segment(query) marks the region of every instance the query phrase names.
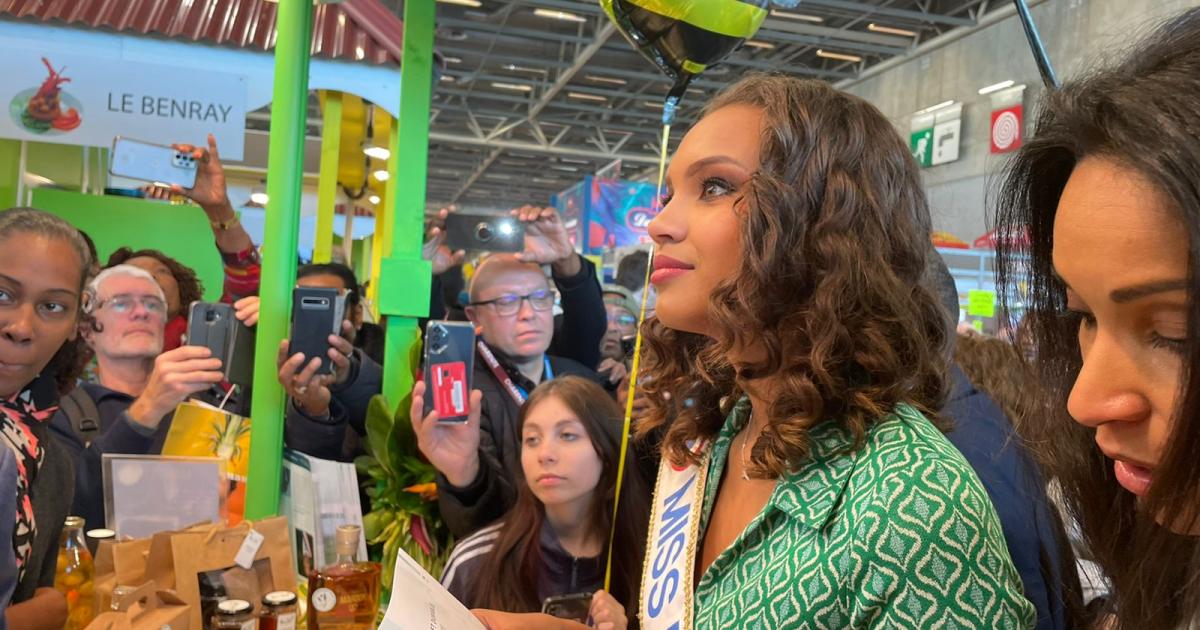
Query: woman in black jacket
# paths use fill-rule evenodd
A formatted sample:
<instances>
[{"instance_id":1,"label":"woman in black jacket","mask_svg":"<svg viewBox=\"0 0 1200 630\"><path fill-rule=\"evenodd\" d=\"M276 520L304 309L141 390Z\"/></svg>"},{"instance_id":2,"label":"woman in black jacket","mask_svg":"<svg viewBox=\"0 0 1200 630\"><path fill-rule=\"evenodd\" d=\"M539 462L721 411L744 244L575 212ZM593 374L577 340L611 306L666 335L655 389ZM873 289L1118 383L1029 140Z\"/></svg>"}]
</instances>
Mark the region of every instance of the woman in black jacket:
<instances>
[{"instance_id":1,"label":"woman in black jacket","mask_svg":"<svg viewBox=\"0 0 1200 630\"><path fill-rule=\"evenodd\" d=\"M577 376L563 376L537 386L522 409L519 424L522 475L517 481L517 504L499 521L460 541L449 559L441 582L468 607L517 613L540 612L547 598L569 595L590 596L587 607L596 627L620 630L627 626L626 610L633 611L637 599L648 514L648 492L635 466L626 466L613 553L611 593L604 591L605 560L613 521L614 492L617 480L622 418L619 408L597 383Z\"/></svg>"},{"instance_id":2,"label":"woman in black jacket","mask_svg":"<svg viewBox=\"0 0 1200 630\"><path fill-rule=\"evenodd\" d=\"M36 210L19 208L0 212L0 447L8 449L17 461L16 508L11 538L15 570L0 573L15 576L16 583L10 604L4 609L8 627L29 630L61 628L66 621L67 608L64 597L53 589L59 537L72 500L73 472L70 460L50 436L48 421L57 407L56 368L54 360L77 334L81 297L91 259L87 245L77 230L61 219ZM0 592L6 591L9 585L0 585Z\"/></svg>"}]
</instances>

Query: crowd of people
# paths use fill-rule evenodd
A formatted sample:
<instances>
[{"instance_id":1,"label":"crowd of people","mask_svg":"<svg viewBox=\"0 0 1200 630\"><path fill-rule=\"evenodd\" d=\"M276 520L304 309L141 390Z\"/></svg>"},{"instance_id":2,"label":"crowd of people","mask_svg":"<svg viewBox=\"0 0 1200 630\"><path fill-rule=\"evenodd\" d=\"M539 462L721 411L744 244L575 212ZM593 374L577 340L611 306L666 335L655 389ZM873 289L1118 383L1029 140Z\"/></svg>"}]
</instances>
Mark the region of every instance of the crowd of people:
<instances>
[{"instance_id":1,"label":"crowd of people","mask_svg":"<svg viewBox=\"0 0 1200 630\"><path fill-rule=\"evenodd\" d=\"M960 292L930 241L931 219L917 166L890 121L872 105L821 82L771 75L744 77L713 99L672 155L662 209L648 226L655 252L627 255L610 285L576 249L556 210L529 206L511 211L527 228L524 252L487 255L466 278L463 252L449 252L441 229L450 209L432 217L426 253L433 263L430 317L470 320L478 337L467 422L444 423L425 407L426 383L414 385L410 415L421 453L435 467L440 513L457 541L440 580L491 630L583 627L585 623L543 613L551 602L574 601L594 627L797 628L1188 628L1200 623L1200 461L1197 457L1200 346L1189 334L1200 313L1194 289L1200 248L1200 8L1163 24L1119 60L1070 80L1041 101L1034 132L1006 166L993 213L1000 233L1027 236L998 243L998 283L1028 282L1020 333L1011 341L956 333ZM34 208L0 211L0 474L17 491L0 502L0 540L0 591L8 628L62 628L67 603L52 587L60 532L68 513L104 523L102 455L160 453L176 407L186 399L219 400L247 410L252 390L224 383L221 360L184 339L188 306L204 294L196 273L162 252L121 248L101 263L89 238L64 220ZM334 288L346 297L345 320L322 358L277 349L278 381L288 394L284 438L287 448L346 462L363 453L368 401L382 390L383 374L359 280L345 264L300 266L296 286ZM223 299L250 328L258 319L259 256L228 200L217 146L185 147L201 164L195 188L164 191L187 196L207 215L225 271ZM636 430L626 466L621 466L626 402ZM629 374L643 310L641 374Z\"/></svg>"}]
</instances>

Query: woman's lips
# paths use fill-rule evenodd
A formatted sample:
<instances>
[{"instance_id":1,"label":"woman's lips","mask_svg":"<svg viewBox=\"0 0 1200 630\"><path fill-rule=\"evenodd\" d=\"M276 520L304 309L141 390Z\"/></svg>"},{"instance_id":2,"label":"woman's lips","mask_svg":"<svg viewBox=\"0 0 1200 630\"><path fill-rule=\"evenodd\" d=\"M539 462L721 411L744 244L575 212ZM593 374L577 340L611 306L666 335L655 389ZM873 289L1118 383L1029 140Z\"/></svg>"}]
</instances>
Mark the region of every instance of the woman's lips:
<instances>
[{"instance_id":1,"label":"woman's lips","mask_svg":"<svg viewBox=\"0 0 1200 630\"><path fill-rule=\"evenodd\" d=\"M1153 479L1153 473L1151 469L1146 467L1121 460L1114 460L1114 472L1117 482L1124 488L1136 496L1143 497L1148 493Z\"/></svg>"},{"instance_id":2,"label":"woman's lips","mask_svg":"<svg viewBox=\"0 0 1200 630\"><path fill-rule=\"evenodd\" d=\"M669 281L694 269L694 266L661 254L656 254L653 260L653 271L651 275L651 281L654 285Z\"/></svg>"}]
</instances>

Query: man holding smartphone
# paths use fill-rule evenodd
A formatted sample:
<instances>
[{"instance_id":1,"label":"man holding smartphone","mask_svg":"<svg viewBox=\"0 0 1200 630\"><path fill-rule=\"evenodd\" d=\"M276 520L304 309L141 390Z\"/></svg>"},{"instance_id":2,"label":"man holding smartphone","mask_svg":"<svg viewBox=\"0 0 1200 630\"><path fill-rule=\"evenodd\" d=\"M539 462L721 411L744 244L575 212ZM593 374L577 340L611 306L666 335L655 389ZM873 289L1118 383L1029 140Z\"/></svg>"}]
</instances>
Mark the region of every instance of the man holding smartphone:
<instances>
[{"instance_id":1,"label":"man holding smartphone","mask_svg":"<svg viewBox=\"0 0 1200 630\"><path fill-rule=\"evenodd\" d=\"M170 425L169 417L180 403L222 381L221 360L212 357L208 348L187 345L162 353L167 304L161 287L148 272L130 265L119 265L100 272L85 291L83 336L96 355L98 382L82 384L66 396L50 424L60 442L75 455L76 487L73 514L83 516L90 525L104 524L104 509L101 458L104 453L137 454L159 454Z\"/></svg>"}]
</instances>

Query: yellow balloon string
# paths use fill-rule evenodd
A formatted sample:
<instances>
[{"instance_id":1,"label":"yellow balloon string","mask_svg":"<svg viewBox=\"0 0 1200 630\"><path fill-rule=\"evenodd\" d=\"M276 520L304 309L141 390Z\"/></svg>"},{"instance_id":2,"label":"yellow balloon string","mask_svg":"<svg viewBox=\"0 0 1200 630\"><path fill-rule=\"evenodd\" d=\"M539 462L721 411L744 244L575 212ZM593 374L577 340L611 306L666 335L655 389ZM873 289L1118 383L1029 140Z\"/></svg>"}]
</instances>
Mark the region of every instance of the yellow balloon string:
<instances>
[{"instance_id":1,"label":"yellow balloon string","mask_svg":"<svg viewBox=\"0 0 1200 630\"><path fill-rule=\"evenodd\" d=\"M617 520L619 512L620 500L628 453L631 424L637 381L639 375L643 325L645 321L648 295L650 294L650 279L655 248L651 248L645 272L635 345L629 380L614 498L613 516L609 539L604 586L605 592L611 592L612 563ZM658 181L653 204L656 211L661 210L660 206L667 160L671 124L664 124L662 137ZM636 602L627 602L626 606L636 606Z\"/></svg>"}]
</instances>

